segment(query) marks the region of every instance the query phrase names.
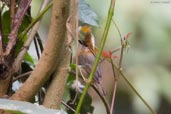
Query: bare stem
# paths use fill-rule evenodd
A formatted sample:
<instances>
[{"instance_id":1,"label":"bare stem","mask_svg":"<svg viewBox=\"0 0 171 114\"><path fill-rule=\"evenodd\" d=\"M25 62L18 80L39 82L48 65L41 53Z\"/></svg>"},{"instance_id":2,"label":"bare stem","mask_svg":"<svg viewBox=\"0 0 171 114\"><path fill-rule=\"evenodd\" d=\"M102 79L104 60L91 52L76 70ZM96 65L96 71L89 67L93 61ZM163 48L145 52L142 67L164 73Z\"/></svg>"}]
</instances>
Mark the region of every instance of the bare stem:
<instances>
[{"instance_id":1,"label":"bare stem","mask_svg":"<svg viewBox=\"0 0 171 114\"><path fill-rule=\"evenodd\" d=\"M22 61L28 49L29 48L23 48L19 53L16 59L15 60L14 65L13 66L15 71L13 72L18 72L19 69ZM41 20L37 21L37 24L36 22L32 29L27 39L24 44L24 47L29 47L34 38L35 34L36 34L39 27L40 21ZM49 5L46 7L44 7L48 4L49 0L44 0L44 2L43 2L41 7L39 11L40 12L41 12L45 10L44 9L48 9L47 8ZM48 11L46 10L45 11Z\"/></svg>"},{"instance_id":2,"label":"bare stem","mask_svg":"<svg viewBox=\"0 0 171 114\"><path fill-rule=\"evenodd\" d=\"M115 101L116 92L117 88L118 80L118 76L115 71L114 64L111 58L110 61L110 62L112 66L114 78L114 85L113 89L112 100L110 108L110 114L113 114L114 107Z\"/></svg>"},{"instance_id":3,"label":"bare stem","mask_svg":"<svg viewBox=\"0 0 171 114\"><path fill-rule=\"evenodd\" d=\"M10 0L10 12L11 24L11 30L13 28L12 26L13 20L14 22L15 11L15 7L16 3L15 0Z\"/></svg>"},{"instance_id":4,"label":"bare stem","mask_svg":"<svg viewBox=\"0 0 171 114\"><path fill-rule=\"evenodd\" d=\"M31 2L31 0L20 0L19 5L17 11L13 20L11 31L8 37L9 41L6 48L4 55L7 56L9 55L13 47L15 46L17 38L18 38L18 31L20 26L22 22L22 20Z\"/></svg>"},{"instance_id":5,"label":"bare stem","mask_svg":"<svg viewBox=\"0 0 171 114\"><path fill-rule=\"evenodd\" d=\"M138 92L131 83L126 77L120 69L115 65L114 66L115 68L126 82L134 92L141 100L150 111L152 114L157 114L145 100Z\"/></svg>"},{"instance_id":6,"label":"bare stem","mask_svg":"<svg viewBox=\"0 0 171 114\"><path fill-rule=\"evenodd\" d=\"M105 106L107 114L113 114L111 113L110 112L110 108L108 103L105 97L105 95L104 97L96 86L92 85L92 87L96 92L99 96L103 102L103 103Z\"/></svg>"},{"instance_id":7,"label":"bare stem","mask_svg":"<svg viewBox=\"0 0 171 114\"><path fill-rule=\"evenodd\" d=\"M1 18L0 16L0 63L3 56L3 44L2 37L3 39L2 34L2 27L1 24L2 26L1 22L2 24L1 20L2 22ZM0 14L1 16L1 12L0 10Z\"/></svg>"},{"instance_id":8,"label":"bare stem","mask_svg":"<svg viewBox=\"0 0 171 114\"><path fill-rule=\"evenodd\" d=\"M23 100L28 101L32 99L43 85L50 77L55 70L60 60L60 55L62 50L61 49L62 46L65 45L65 39L64 41L66 29L66 20L68 16L68 1L66 0L53 0L53 4L52 11L51 20L48 37L46 41L44 50L34 70L29 77L19 89L16 93L12 95L11 99L19 100Z\"/></svg>"},{"instance_id":9,"label":"bare stem","mask_svg":"<svg viewBox=\"0 0 171 114\"><path fill-rule=\"evenodd\" d=\"M36 53L39 60L40 58L40 54L38 46L38 43L35 37L34 38L34 43L36 51Z\"/></svg>"},{"instance_id":10,"label":"bare stem","mask_svg":"<svg viewBox=\"0 0 171 114\"><path fill-rule=\"evenodd\" d=\"M75 6L76 8L75 8L75 12L74 13L75 13L75 21L76 23L75 23L76 25L75 25L76 31L75 31L75 37L76 37L76 80L78 80L78 48L80 48L78 47L78 40L80 39L78 38L78 0L74 0L75 3ZM78 90L78 85L77 85L76 90ZM78 84L78 83L77 83Z\"/></svg>"},{"instance_id":11,"label":"bare stem","mask_svg":"<svg viewBox=\"0 0 171 114\"><path fill-rule=\"evenodd\" d=\"M33 72L31 71L24 73L20 75L13 79L13 82L15 82L15 81L27 76L28 76Z\"/></svg>"},{"instance_id":12,"label":"bare stem","mask_svg":"<svg viewBox=\"0 0 171 114\"><path fill-rule=\"evenodd\" d=\"M63 100L60 102L66 107L74 112L75 112L75 109L74 109L70 106Z\"/></svg>"}]
</instances>

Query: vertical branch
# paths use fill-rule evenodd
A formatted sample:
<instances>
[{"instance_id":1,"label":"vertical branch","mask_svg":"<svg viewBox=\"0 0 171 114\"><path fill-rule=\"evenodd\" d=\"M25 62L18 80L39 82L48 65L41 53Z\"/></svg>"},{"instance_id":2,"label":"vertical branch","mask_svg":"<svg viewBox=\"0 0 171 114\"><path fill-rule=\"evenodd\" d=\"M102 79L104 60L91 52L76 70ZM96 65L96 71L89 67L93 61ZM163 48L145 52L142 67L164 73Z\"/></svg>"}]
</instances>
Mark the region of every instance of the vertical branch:
<instances>
[{"instance_id":1,"label":"vertical branch","mask_svg":"<svg viewBox=\"0 0 171 114\"><path fill-rule=\"evenodd\" d=\"M0 62L3 60L1 60L3 56L3 47L2 34L2 25L1 27L2 23L1 16L1 10L0 13Z\"/></svg>"},{"instance_id":2,"label":"vertical branch","mask_svg":"<svg viewBox=\"0 0 171 114\"><path fill-rule=\"evenodd\" d=\"M113 61L111 59L110 62L112 66L114 77L114 85L112 99L110 110L110 113L112 114L114 109L115 99L117 87L119 77L120 76L116 74ZM114 24L119 34L121 42L121 50L119 64L119 68L121 71L122 64L123 54L123 50L124 48L122 44L122 38L121 33L118 26L117 25L113 19L112 20L112 21ZM120 47L119 48L120 50Z\"/></svg>"},{"instance_id":3,"label":"vertical branch","mask_svg":"<svg viewBox=\"0 0 171 114\"><path fill-rule=\"evenodd\" d=\"M114 78L114 85L112 97L112 100L110 108L110 114L113 114L114 107L115 101L116 92L117 88L118 80L118 76L115 71L114 64L111 58L110 61L110 62L112 66Z\"/></svg>"},{"instance_id":4,"label":"vertical branch","mask_svg":"<svg viewBox=\"0 0 171 114\"><path fill-rule=\"evenodd\" d=\"M139 93L134 87L131 83L126 77L120 69L115 65L114 66L117 71L118 71L121 76L126 82L129 86L140 99L142 101L152 114L157 114L152 108L146 101Z\"/></svg>"},{"instance_id":5,"label":"vertical branch","mask_svg":"<svg viewBox=\"0 0 171 114\"><path fill-rule=\"evenodd\" d=\"M79 49L78 44L78 39L79 41L78 34L78 0L74 0L75 10L74 14L75 18L75 30L76 44L76 79L78 82L78 47ZM77 85L76 89L79 89L77 87L79 86ZM78 84L78 83L77 82L77 84Z\"/></svg>"},{"instance_id":6,"label":"vertical branch","mask_svg":"<svg viewBox=\"0 0 171 114\"><path fill-rule=\"evenodd\" d=\"M52 12L50 25L48 37L45 44L45 47L41 56L34 70L26 81L19 89L11 98L11 99L20 100L31 100L39 90L42 86L49 78L56 68L57 67L60 60L61 48L64 44L64 40L66 29L65 25L68 14L68 5L67 7L68 1L66 0L53 0L53 3Z\"/></svg>"},{"instance_id":7,"label":"vertical branch","mask_svg":"<svg viewBox=\"0 0 171 114\"><path fill-rule=\"evenodd\" d=\"M88 79L90 80L90 83L87 83L84 89L79 102L77 107L76 110L75 114L78 114L81 108L83 101L88 90L90 86L93 79L94 75L95 72L99 61L101 56L102 51L104 47L107 37L108 33L111 23L112 18L114 13L115 0L111 0L110 7L108 12L108 16L104 32L103 33L102 39L100 45L99 52L98 50L97 56L95 60L95 62L93 66L92 70Z\"/></svg>"},{"instance_id":8,"label":"vertical branch","mask_svg":"<svg viewBox=\"0 0 171 114\"><path fill-rule=\"evenodd\" d=\"M119 63L119 68L121 71L122 67L121 69L122 65L123 55L123 51L125 47L122 42L124 42L122 40L122 36L119 28L114 20L112 18L112 21L114 24L119 34L121 42L121 49Z\"/></svg>"},{"instance_id":9,"label":"vertical branch","mask_svg":"<svg viewBox=\"0 0 171 114\"><path fill-rule=\"evenodd\" d=\"M60 58L61 59L59 65L56 69L55 74L53 77L53 79L47 91L44 101L43 105L49 108L59 109L60 107L63 96L65 89L65 84L67 79L68 73L68 68L70 63L70 59L71 53L69 48L71 48L71 44L73 40L76 26L75 15L75 10L77 6L75 6L74 0L70 0L70 5L69 16L66 23L66 27L67 33L65 38L66 42L64 43L66 43L62 48L61 47L62 51Z\"/></svg>"},{"instance_id":10,"label":"vertical branch","mask_svg":"<svg viewBox=\"0 0 171 114\"><path fill-rule=\"evenodd\" d=\"M15 13L15 6L16 4L15 0L10 0L10 14L11 22L10 20L11 24L11 30L13 28L12 24L14 19Z\"/></svg>"},{"instance_id":11,"label":"vertical branch","mask_svg":"<svg viewBox=\"0 0 171 114\"><path fill-rule=\"evenodd\" d=\"M36 33L36 39L38 43L40 51L41 51L42 54L43 51L43 44L41 39L38 33Z\"/></svg>"},{"instance_id":12,"label":"vertical branch","mask_svg":"<svg viewBox=\"0 0 171 114\"><path fill-rule=\"evenodd\" d=\"M39 27L40 21L40 16L41 18L43 14L52 6L52 2L51 1L48 5L49 0L44 0L44 2L43 2L39 12L41 14L38 15L39 19L38 17L39 20L37 20L32 28L32 29L26 41L25 42L23 47L29 47L35 35L36 34ZM24 57L25 53L26 55L27 49L28 48L23 48L19 53L17 57L14 62L13 67L14 68L14 72L18 72L19 69L22 61Z\"/></svg>"},{"instance_id":13,"label":"vertical branch","mask_svg":"<svg viewBox=\"0 0 171 114\"><path fill-rule=\"evenodd\" d=\"M103 102L105 106L107 114L113 114L111 113L110 112L110 108L108 102L105 97L106 96L101 95L101 93L97 87L93 85L92 86L92 87L96 92L99 96Z\"/></svg>"},{"instance_id":14,"label":"vertical branch","mask_svg":"<svg viewBox=\"0 0 171 114\"><path fill-rule=\"evenodd\" d=\"M34 43L37 56L38 59L40 59L40 54L38 44L37 39L34 37L33 39Z\"/></svg>"},{"instance_id":15,"label":"vertical branch","mask_svg":"<svg viewBox=\"0 0 171 114\"><path fill-rule=\"evenodd\" d=\"M13 20L12 26L11 30L12 29L8 37L9 41L6 48L4 55L7 56L9 55L13 47L15 46L18 34L18 31L20 26L22 22L22 20L31 2L31 0L20 0L19 5L17 11Z\"/></svg>"}]
</instances>

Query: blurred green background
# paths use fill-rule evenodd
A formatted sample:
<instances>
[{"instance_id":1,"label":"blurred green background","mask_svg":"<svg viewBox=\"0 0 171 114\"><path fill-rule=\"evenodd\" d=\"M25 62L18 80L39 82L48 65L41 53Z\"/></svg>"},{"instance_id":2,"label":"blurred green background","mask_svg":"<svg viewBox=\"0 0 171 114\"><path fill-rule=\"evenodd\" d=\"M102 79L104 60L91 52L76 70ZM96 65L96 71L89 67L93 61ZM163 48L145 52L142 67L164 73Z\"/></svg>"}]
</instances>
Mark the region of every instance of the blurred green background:
<instances>
[{"instance_id":1,"label":"blurred green background","mask_svg":"<svg viewBox=\"0 0 171 114\"><path fill-rule=\"evenodd\" d=\"M130 48L124 54L123 71L127 77L138 91L155 110L159 114L171 114L171 88L170 90L171 82L171 20L171 1L165 0L166 4L163 0L157 0L159 3L155 3L156 0L131 0L127 1L123 0L116 0L115 9L113 18L119 27L120 31L123 36L129 32L133 32L129 39ZM124 82L120 76L119 87L117 92L115 110L116 114L151 114L148 110L135 94L127 85L125 81ZM101 37L103 32L107 16L110 0L87 0L91 7L98 14L99 18L99 28L94 28L97 43L99 43ZM120 42L119 36L114 24L112 24L110 29L106 46L106 50L113 49L119 46ZM107 82L111 82L112 74L109 77L107 73L104 73L106 79L105 80L107 84L106 87L112 89L112 83L111 87ZM96 113L102 113L98 108ZM107 69L105 70L106 65L103 69L109 73Z\"/></svg>"},{"instance_id":2,"label":"blurred green background","mask_svg":"<svg viewBox=\"0 0 171 114\"><path fill-rule=\"evenodd\" d=\"M129 43L130 47L124 52L123 70L124 73L138 91L151 106L158 114L171 114L171 55L171 0L128 0L130 1L122 0L116 0L115 9L113 18L118 26L121 32L122 36L126 35L128 32L132 32L132 34L129 38ZM119 82L114 110L116 114L150 114L149 110L145 106L139 99L122 78L120 76ZM99 45L102 35L107 17L110 0L86 0L90 6L97 14L99 18L99 27L94 27L93 32L96 38L97 47ZM103 83L108 94L107 97L110 102L111 100L111 95L113 88L113 79L111 67L106 61L102 65L102 69L104 81ZM112 50L120 46L120 42L119 35L113 23L112 22L108 37L105 47L105 50ZM105 114L105 109L102 103L95 94L91 94L95 97L94 98L95 114ZM49 15L51 14L47 14L43 20L43 24L40 28L40 33L42 37L46 38L48 31ZM36 2L40 2L40 0L37 0L32 3L34 8L38 7L34 5ZM34 9L33 14L36 15L36 9Z\"/></svg>"}]
</instances>

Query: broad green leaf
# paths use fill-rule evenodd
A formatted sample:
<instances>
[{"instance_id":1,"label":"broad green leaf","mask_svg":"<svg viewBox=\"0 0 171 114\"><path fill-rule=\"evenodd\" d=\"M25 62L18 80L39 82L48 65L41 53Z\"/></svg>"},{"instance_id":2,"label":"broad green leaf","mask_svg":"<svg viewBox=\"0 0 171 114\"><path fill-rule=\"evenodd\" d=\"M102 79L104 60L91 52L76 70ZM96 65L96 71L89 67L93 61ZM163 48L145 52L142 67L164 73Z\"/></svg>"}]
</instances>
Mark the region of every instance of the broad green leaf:
<instances>
[{"instance_id":1,"label":"broad green leaf","mask_svg":"<svg viewBox=\"0 0 171 114\"><path fill-rule=\"evenodd\" d=\"M78 10L79 16L79 20L81 23L85 23L93 26L98 26L98 22L96 21L98 21L98 17L96 13L92 10L86 2L85 0L79 0L79 5L78 6L79 12Z\"/></svg>"},{"instance_id":2,"label":"broad green leaf","mask_svg":"<svg viewBox=\"0 0 171 114\"><path fill-rule=\"evenodd\" d=\"M14 113L11 114L68 114L62 110L58 110L48 109L42 106L39 106L31 103L20 101L11 100L5 99L0 99L0 109L7 110L7 111L11 110L9 111ZM18 113L19 112L21 113Z\"/></svg>"},{"instance_id":3,"label":"broad green leaf","mask_svg":"<svg viewBox=\"0 0 171 114\"><path fill-rule=\"evenodd\" d=\"M2 18L2 30L3 34L2 32L3 36L3 40L6 44L8 40L8 36L10 32L10 16L9 11L7 11L3 13Z\"/></svg>"}]
</instances>

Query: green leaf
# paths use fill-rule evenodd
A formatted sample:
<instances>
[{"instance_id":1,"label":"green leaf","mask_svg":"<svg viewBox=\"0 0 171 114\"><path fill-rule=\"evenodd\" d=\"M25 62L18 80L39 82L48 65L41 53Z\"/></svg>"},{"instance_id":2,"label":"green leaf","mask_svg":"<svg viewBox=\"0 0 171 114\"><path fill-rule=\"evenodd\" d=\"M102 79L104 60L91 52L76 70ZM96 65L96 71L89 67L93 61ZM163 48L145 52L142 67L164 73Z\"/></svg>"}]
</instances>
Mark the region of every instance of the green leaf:
<instances>
[{"instance_id":1,"label":"green leaf","mask_svg":"<svg viewBox=\"0 0 171 114\"><path fill-rule=\"evenodd\" d=\"M11 29L10 25L11 27L10 18L10 12L8 9L7 11L3 13L2 18L2 28L3 36L3 40L6 44L8 41L8 36L11 30L9 29ZM31 21L31 17L29 15L25 15L22 21L22 23L19 29L18 34L20 34L23 30L24 32L25 27L26 29L27 27L30 23ZM23 46L24 43L27 38L27 36L24 36L24 38L18 38L15 48L15 55L17 55L19 51L20 51Z\"/></svg>"},{"instance_id":2,"label":"green leaf","mask_svg":"<svg viewBox=\"0 0 171 114\"><path fill-rule=\"evenodd\" d=\"M94 26L98 26L98 22L96 21L98 21L98 17L96 13L92 10L86 2L85 0L79 0L78 10L79 9L78 11L79 15L79 20L80 22L88 24Z\"/></svg>"},{"instance_id":3,"label":"green leaf","mask_svg":"<svg viewBox=\"0 0 171 114\"><path fill-rule=\"evenodd\" d=\"M71 73L69 73L67 81L66 86L64 97L65 101L69 101L66 103L73 108L74 109L75 109L80 99L81 94L80 92L82 91L74 91L76 90L72 88L73 85L76 79L75 73L76 65L77 64L70 64ZM81 109L80 114L87 114L87 112L92 113L93 113L94 109L94 107L92 105L92 100L91 96L87 93L85 97L86 97L83 103L83 105ZM66 111L70 114L74 114L75 113L71 110ZM73 101L73 100L74 98L75 100L74 104ZM77 98L75 99L75 98L77 95Z\"/></svg>"},{"instance_id":4,"label":"green leaf","mask_svg":"<svg viewBox=\"0 0 171 114\"><path fill-rule=\"evenodd\" d=\"M39 106L31 103L20 101L11 100L5 99L0 99L0 109L1 109L12 112L12 114L68 114L62 110L58 110L48 109L42 106Z\"/></svg>"},{"instance_id":5,"label":"green leaf","mask_svg":"<svg viewBox=\"0 0 171 114\"><path fill-rule=\"evenodd\" d=\"M2 16L2 30L3 34L2 32L3 36L3 40L6 44L8 40L8 35L10 32L10 17L9 10L5 12L4 12Z\"/></svg>"},{"instance_id":6,"label":"green leaf","mask_svg":"<svg viewBox=\"0 0 171 114\"><path fill-rule=\"evenodd\" d=\"M26 114L24 113L19 111L11 110L4 110L5 112L9 112L9 114Z\"/></svg>"},{"instance_id":7,"label":"green leaf","mask_svg":"<svg viewBox=\"0 0 171 114\"><path fill-rule=\"evenodd\" d=\"M24 58L24 61L31 64L33 67L34 65L34 61L30 54L27 52Z\"/></svg>"},{"instance_id":8,"label":"green leaf","mask_svg":"<svg viewBox=\"0 0 171 114\"><path fill-rule=\"evenodd\" d=\"M80 114L87 114L89 111L89 113L93 113L94 109L94 107L92 105L92 99L90 95L88 94L86 94L85 99L87 99L83 101L83 104L80 111ZM77 106L80 99L81 94L79 93L78 92L76 97L76 91L72 89L70 89L70 98L71 98L67 103L68 105L74 109L76 109L76 105ZM66 111L70 114L74 114L75 113L71 110ZM73 104L73 99L75 99L75 101ZM74 98L77 97L76 99Z\"/></svg>"},{"instance_id":9,"label":"green leaf","mask_svg":"<svg viewBox=\"0 0 171 114\"><path fill-rule=\"evenodd\" d=\"M70 64L70 68L71 70L75 70L76 68L76 64Z\"/></svg>"}]
</instances>

